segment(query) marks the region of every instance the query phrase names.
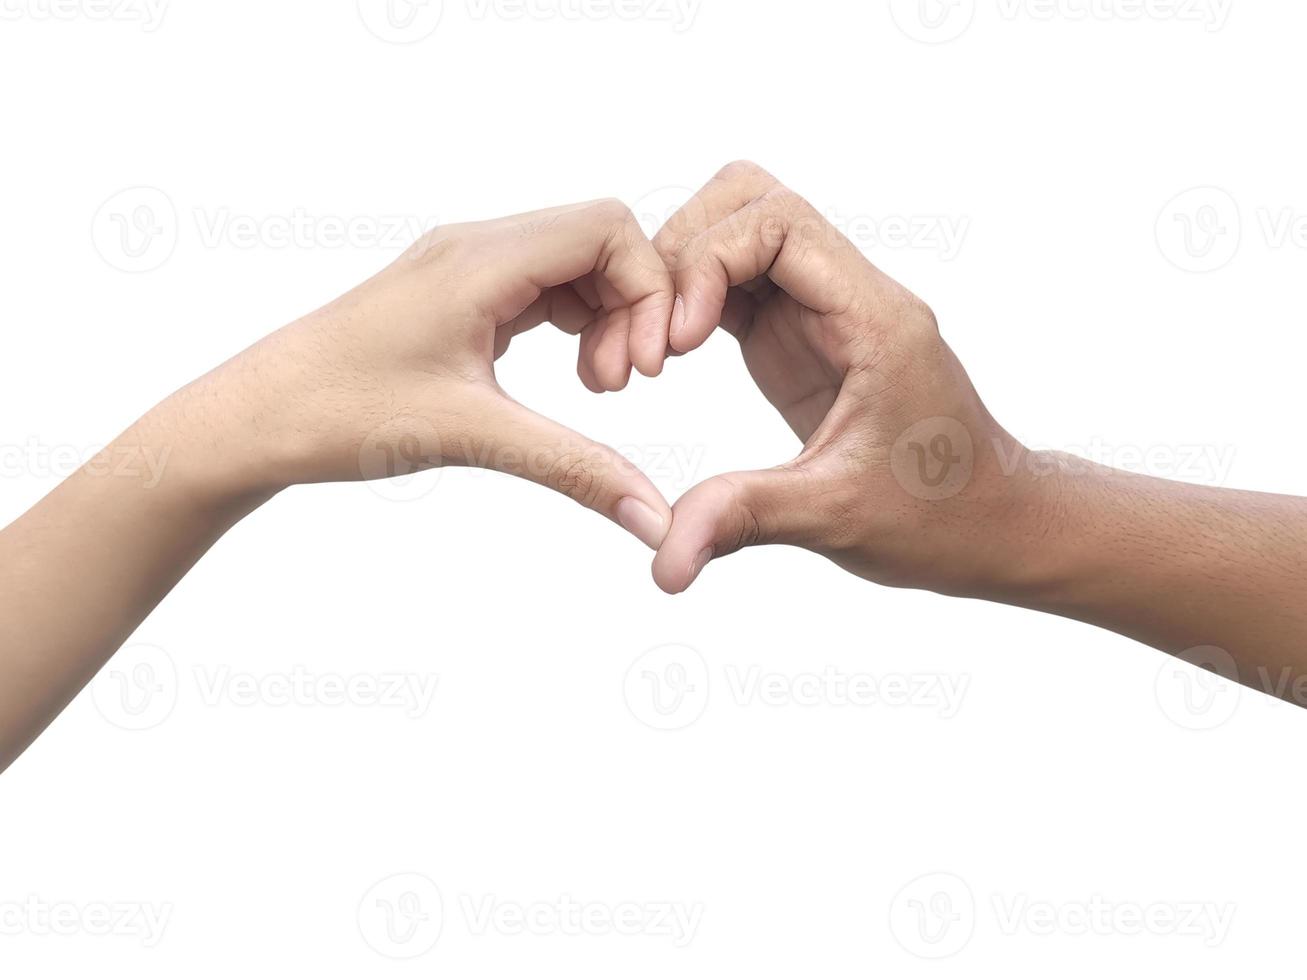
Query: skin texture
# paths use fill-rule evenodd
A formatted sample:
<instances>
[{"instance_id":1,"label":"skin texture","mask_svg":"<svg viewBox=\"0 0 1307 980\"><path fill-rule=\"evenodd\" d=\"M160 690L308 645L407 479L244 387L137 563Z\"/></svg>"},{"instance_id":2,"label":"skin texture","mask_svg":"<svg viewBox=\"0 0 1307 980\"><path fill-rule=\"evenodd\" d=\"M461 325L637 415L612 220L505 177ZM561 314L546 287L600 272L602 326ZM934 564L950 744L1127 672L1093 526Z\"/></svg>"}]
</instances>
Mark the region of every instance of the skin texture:
<instances>
[{"instance_id":1,"label":"skin texture","mask_svg":"<svg viewBox=\"0 0 1307 980\"><path fill-rule=\"evenodd\" d=\"M947 345L928 306L874 267L810 205L761 168L746 162L727 166L655 236L655 244L677 283L670 343L679 354L695 350L719 324L738 339L746 365L759 388L804 444L796 459L770 470L717 476L690 490L674 507L674 522L652 565L656 583L672 594L687 589L709 562L754 544L780 543L805 547L874 582L992 600L1048 611L1111 629L1285 699L1307 705L1307 499L1205 488L1124 473L1055 454L1029 452L993 420Z\"/></svg>"},{"instance_id":2,"label":"skin texture","mask_svg":"<svg viewBox=\"0 0 1307 980\"><path fill-rule=\"evenodd\" d=\"M652 548L659 544L670 521L670 507L648 479L619 454L532 412L509 397L496 382L492 365L516 335L547 320L580 337L579 376L594 391L624 388L634 365L650 376L662 370L673 298L670 275L625 205L606 200L439 230L420 241L389 268L324 308L278 331L166 400L0 535L0 771L7 767L68 703L200 557L234 524L290 484L385 478L437 465L473 465L497 469L558 490L625 527ZM165 460L162 479L144 465L121 465L138 459Z\"/></svg>"},{"instance_id":3,"label":"skin texture","mask_svg":"<svg viewBox=\"0 0 1307 980\"><path fill-rule=\"evenodd\" d=\"M602 201L439 230L356 290L264 340L167 399L0 535L0 771L7 767L67 704L209 547L243 517L291 484L384 478L439 465L487 466L559 490L625 527L655 550L653 577L669 593L685 591L710 561L756 544L783 543L807 548L874 582L1010 603L1075 618L1120 632L1288 700L1307 702L1307 500L1191 486L1106 470L1069 457L1028 451L989 415L923 302L875 268L803 199L752 163L726 167L649 243L624 205ZM498 387L492 366L517 334L547 320L580 337L578 374L591 391L620 390L633 369L656 376L666 355L692 352L719 326L736 336L753 379L804 444L796 459L770 470L719 476L698 485L670 509L651 483L618 454L524 408ZM120 462L162 459L164 471Z\"/></svg>"}]
</instances>

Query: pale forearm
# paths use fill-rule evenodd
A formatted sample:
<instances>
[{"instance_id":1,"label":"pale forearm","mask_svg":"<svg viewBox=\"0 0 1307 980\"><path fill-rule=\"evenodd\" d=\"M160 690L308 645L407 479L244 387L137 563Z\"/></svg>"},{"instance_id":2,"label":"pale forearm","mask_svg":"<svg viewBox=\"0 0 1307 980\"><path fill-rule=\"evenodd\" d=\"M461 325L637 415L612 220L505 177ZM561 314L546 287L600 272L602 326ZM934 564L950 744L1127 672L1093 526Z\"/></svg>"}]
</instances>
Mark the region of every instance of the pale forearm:
<instances>
[{"instance_id":1,"label":"pale forearm","mask_svg":"<svg viewBox=\"0 0 1307 980\"><path fill-rule=\"evenodd\" d=\"M168 399L120 437L99 456L0 533L0 771L7 767L67 704L206 551L239 520L274 493L273 486L252 481L246 476L231 422L237 415L215 401L216 392L207 380Z\"/></svg>"},{"instance_id":2,"label":"pale forearm","mask_svg":"<svg viewBox=\"0 0 1307 980\"><path fill-rule=\"evenodd\" d=\"M617 201L603 200L433 231L383 271L327 306L281 329L166 400L112 445L105 455L152 461L131 469L95 464L80 471L0 535L0 770L9 764L75 695L198 559L235 523L287 485L390 478L445 464L493 467L564 493L657 548L670 524L670 507L649 479L618 453L525 408L499 387L492 365L515 336L549 319L573 333L585 333L577 371L593 390L620 390L635 367L652 377L662 369L674 296L671 279L632 213ZM605 283L601 297L592 280L601 272Z\"/></svg>"}]
</instances>

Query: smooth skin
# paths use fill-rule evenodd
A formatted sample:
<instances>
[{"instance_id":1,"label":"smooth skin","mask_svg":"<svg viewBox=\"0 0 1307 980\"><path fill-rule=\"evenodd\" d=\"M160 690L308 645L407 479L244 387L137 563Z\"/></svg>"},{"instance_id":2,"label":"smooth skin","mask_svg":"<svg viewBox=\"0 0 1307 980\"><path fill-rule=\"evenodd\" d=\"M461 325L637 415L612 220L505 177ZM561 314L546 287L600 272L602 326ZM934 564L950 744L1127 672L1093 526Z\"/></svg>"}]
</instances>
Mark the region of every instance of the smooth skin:
<instances>
[{"instance_id":1,"label":"smooth skin","mask_svg":"<svg viewBox=\"0 0 1307 980\"><path fill-rule=\"evenodd\" d=\"M1060 455L1029 452L990 417L923 302L874 267L803 199L752 163L725 167L650 243L624 205L602 201L438 230L374 278L322 309L282 329L167 399L0 535L0 771L7 767L68 703L207 549L244 516L292 484L382 478L439 465L475 465L517 475L565 493L621 525L655 550L653 577L671 594L687 590L708 563L754 544L782 543L809 548L870 581L1032 607L1112 629L1297 703L1307 702L1307 499L1190 486L1128 474ZM691 353L719 326L736 336L751 376L804 444L798 458L771 470L717 476L692 489L671 510L650 481L618 454L522 407L498 387L492 366L517 334L547 320L580 337L578 374L592 391L620 390L633 369L657 376L668 354ZM120 458L165 460L165 472L112 466Z\"/></svg>"},{"instance_id":2,"label":"smooth skin","mask_svg":"<svg viewBox=\"0 0 1307 980\"><path fill-rule=\"evenodd\" d=\"M934 315L924 303L877 269L806 201L754 164L743 162L725 167L654 239L675 280L677 296L669 338L676 353L692 352L720 325L736 337L755 383L804 444L796 459L771 470L714 476L676 502L673 524L653 563L655 581L671 594L687 589L709 562L752 545L778 543L804 547L871 581L1035 608L1107 628L1307 707L1307 499L1195 486L1125 473L1063 455L1028 451L992 418L940 333Z\"/></svg>"},{"instance_id":3,"label":"smooth skin","mask_svg":"<svg viewBox=\"0 0 1307 980\"><path fill-rule=\"evenodd\" d=\"M653 549L671 524L669 505L648 479L619 454L531 411L510 398L497 384L492 366L516 335L548 320L580 338L578 373L592 391L624 388L633 367L655 376L663 366L674 294L670 275L626 206L607 200L436 230L378 275L324 308L278 331L162 402L88 464L0 534L0 772L10 764L88 682L198 559L234 524L292 484L384 478L438 465L470 465L497 469L558 490L626 528ZM144 466L121 466L122 459L164 460L162 479Z\"/></svg>"}]
</instances>

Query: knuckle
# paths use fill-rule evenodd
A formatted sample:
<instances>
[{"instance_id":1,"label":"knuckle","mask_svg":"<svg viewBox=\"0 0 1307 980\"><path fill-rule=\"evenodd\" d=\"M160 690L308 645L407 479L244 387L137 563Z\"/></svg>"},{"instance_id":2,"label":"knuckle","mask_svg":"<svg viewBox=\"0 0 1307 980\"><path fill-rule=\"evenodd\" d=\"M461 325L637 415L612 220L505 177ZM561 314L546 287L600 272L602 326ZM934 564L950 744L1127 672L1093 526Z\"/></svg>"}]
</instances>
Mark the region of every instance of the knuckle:
<instances>
[{"instance_id":1,"label":"knuckle","mask_svg":"<svg viewBox=\"0 0 1307 980\"><path fill-rule=\"evenodd\" d=\"M681 234L675 229L665 228L654 241L655 248L672 278L677 279L699 263L707 253L711 245L711 237L705 233L693 234Z\"/></svg>"},{"instance_id":2,"label":"knuckle","mask_svg":"<svg viewBox=\"0 0 1307 980\"><path fill-rule=\"evenodd\" d=\"M547 485L583 505L590 506L596 502L602 491L602 483L597 462L591 455L579 451L565 453L552 460L545 475L545 481Z\"/></svg>"},{"instance_id":3,"label":"knuckle","mask_svg":"<svg viewBox=\"0 0 1307 980\"><path fill-rule=\"evenodd\" d=\"M786 223L778 216L774 214L768 214L763 217L757 232L763 243L769 247L778 248L784 243L787 233Z\"/></svg>"},{"instance_id":4,"label":"knuckle","mask_svg":"<svg viewBox=\"0 0 1307 980\"><path fill-rule=\"evenodd\" d=\"M762 525L755 510L746 502L741 502L737 509L736 548L740 549L752 547L765 543L763 538Z\"/></svg>"},{"instance_id":5,"label":"knuckle","mask_svg":"<svg viewBox=\"0 0 1307 980\"><path fill-rule=\"evenodd\" d=\"M723 181L734 181L744 179L771 178L770 174L758 164L750 160L740 159L731 162L722 167L716 175L716 179Z\"/></svg>"},{"instance_id":6,"label":"knuckle","mask_svg":"<svg viewBox=\"0 0 1307 980\"><path fill-rule=\"evenodd\" d=\"M931 307L924 301L914 296L915 304L917 308L917 314L924 328L933 335L939 333L939 324L937 316Z\"/></svg>"},{"instance_id":7,"label":"knuckle","mask_svg":"<svg viewBox=\"0 0 1307 980\"><path fill-rule=\"evenodd\" d=\"M764 525L760 514L742 486L729 476L719 477L722 493L730 498L732 506L727 510L723 528L723 553L729 553L762 544L768 543L763 532Z\"/></svg>"},{"instance_id":8,"label":"knuckle","mask_svg":"<svg viewBox=\"0 0 1307 980\"><path fill-rule=\"evenodd\" d=\"M811 208L806 199L790 188L782 184L778 184L766 192L761 198L769 210L793 217L808 212Z\"/></svg>"},{"instance_id":9,"label":"knuckle","mask_svg":"<svg viewBox=\"0 0 1307 980\"><path fill-rule=\"evenodd\" d=\"M635 217L630 207L620 199L613 197L597 200L593 206L596 212L606 220L616 224L625 224L635 221Z\"/></svg>"},{"instance_id":10,"label":"knuckle","mask_svg":"<svg viewBox=\"0 0 1307 980\"><path fill-rule=\"evenodd\" d=\"M899 323L911 335L926 340L939 338L939 326L937 317L932 308L924 301L911 292L904 290L904 296L898 312Z\"/></svg>"},{"instance_id":11,"label":"knuckle","mask_svg":"<svg viewBox=\"0 0 1307 980\"><path fill-rule=\"evenodd\" d=\"M440 264L447 261L457 261L469 248L469 235L465 226L455 225L437 227L422 234L409 248L406 253L407 258L413 263L425 266Z\"/></svg>"},{"instance_id":12,"label":"knuckle","mask_svg":"<svg viewBox=\"0 0 1307 980\"><path fill-rule=\"evenodd\" d=\"M669 225L664 225L657 233L652 241L655 249L663 259L674 258L682 248L684 237Z\"/></svg>"}]
</instances>

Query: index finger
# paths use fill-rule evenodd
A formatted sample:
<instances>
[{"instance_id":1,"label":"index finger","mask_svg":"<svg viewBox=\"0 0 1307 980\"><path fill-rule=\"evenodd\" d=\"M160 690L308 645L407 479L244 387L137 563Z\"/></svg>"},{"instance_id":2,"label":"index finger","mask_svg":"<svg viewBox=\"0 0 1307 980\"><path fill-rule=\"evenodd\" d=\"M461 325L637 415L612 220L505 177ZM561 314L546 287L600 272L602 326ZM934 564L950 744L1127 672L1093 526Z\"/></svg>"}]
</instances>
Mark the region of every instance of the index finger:
<instances>
[{"instance_id":1,"label":"index finger","mask_svg":"<svg viewBox=\"0 0 1307 980\"><path fill-rule=\"evenodd\" d=\"M652 240L668 269L676 271L686 244L722 220L733 214L769 190L779 185L778 179L761 167L749 161L735 161L723 167L688 201L668 219Z\"/></svg>"},{"instance_id":2,"label":"index finger","mask_svg":"<svg viewBox=\"0 0 1307 980\"><path fill-rule=\"evenodd\" d=\"M616 199L605 199L514 216L489 223L496 274L509 270L501 311L511 320L546 290L596 272L612 290L622 309L630 312L628 356L637 369L648 377L660 374L666 350L674 295L671 275L628 207Z\"/></svg>"},{"instance_id":3,"label":"index finger","mask_svg":"<svg viewBox=\"0 0 1307 980\"><path fill-rule=\"evenodd\" d=\"M700 346L720 323L730 290L765 275L804 307L820 315L831 315L856 305L860 285L872 267L855 247L807 201L781 184L776 184L686 242L672 265L679 304L671 326L670 341L674 349L683 354Z\"/></svg>"}]
</instances>

